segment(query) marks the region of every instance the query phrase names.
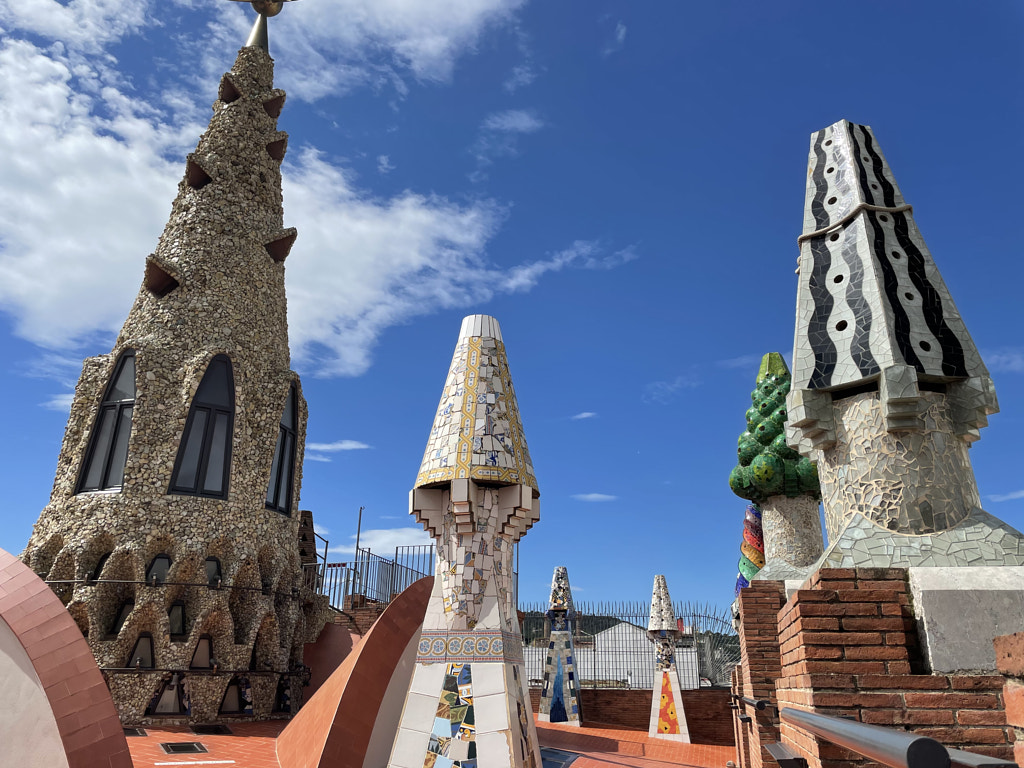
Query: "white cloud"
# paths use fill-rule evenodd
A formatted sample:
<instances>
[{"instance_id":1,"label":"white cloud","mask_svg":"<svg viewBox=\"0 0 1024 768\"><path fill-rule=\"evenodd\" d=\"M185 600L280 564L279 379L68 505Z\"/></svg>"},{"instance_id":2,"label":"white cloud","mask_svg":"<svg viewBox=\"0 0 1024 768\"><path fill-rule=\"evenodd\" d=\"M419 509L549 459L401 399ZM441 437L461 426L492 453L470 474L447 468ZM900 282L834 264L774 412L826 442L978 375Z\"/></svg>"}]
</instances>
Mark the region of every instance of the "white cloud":
<instances>
[{"instance_id":1,"label":"white cloud","mask_svg":"<svg viewBox=\"0 0 1024 768\"><path fill-rule=\"evenodd\" d=\"M100 50L104 45L118 40L128 33L139 30L149 22L151 4L149 0L73 0L63 3L56 0L4 0L0 5L0 24L29 32L42 37L60 41L70 48L94 52Z\"/></svg>"},{"instance_id":2,"label":"white cloud","mask_svg":"<svg viewBox=\"0 0 1024 768\"><path fill-rule=\"evenodd\" d=\"M627 33L627 27L621 22L617 22L612 41L603 49L602 54L608 56L622 49L624 46Z\"/></svg>"},{"instance_id":3,"label":"white cloud","mask_svg":"<svg viewBox=\"0 0 1024 768\"><path fill-rule=\"evenodd\" d=\"M700 386L700 379L692 374L682 374L670 381L657 381L646 385L642 398L644 402L664 405L672 401L683 390L694 388Z\"/></svg>"},{"instance_id":4,"label":"white cloud","mask_svg":"<svg viewBox=\"0 0 1024 768\"><path fill-rule=\"evenodd\" d=\"M1024 490L1019 490L1004 494L988 495L987 498L990 502L997 503L1020 499L1024 498Z\"/></svg>"},{"instance_id":5,"label":"white cloud","mask_svg":"<svg viewBox=\"0 0 1024 768\"><path fill-rule=\"evenodd\" d=\"M549 258L514 267L508 271L505 283L505 289L512 291L528 290L534 286L543 275L549 272L556 272L569 267L594 270L610 269L638 258L633 245L611 253L606 252L598 242L581 240L573 243L569 248L555 253Z\"/></svg>"},{"instance_id":6,"label":"white cloud","mask_svg":"<svg viewBox=\"0 0 1024 768\"><path fill-rule=\"evenodd\" d=\"M518 133L533 133L543 127L544 123L533 110L507 110L502 112L494 113L486 117L482 124L482 129L486 131Z\"/></svg>"},{"instance_id":7,"label":"white cloud","mask_svg":"<svg viewBox=\"0 0 1024 768\"><path fill-rule=\"evenodd\" d=\"M617 496L599 493L586 493L582 494L576 494L572 495L572 498L579 501L588 502L608 502L617 500Z\"/></svg>"},{"instance_id":8,"label":"white cloud","mask_svg":"<svg viewBox=\"0 0 1024 768\"><path fill-rule=\"evenodd\" d=\"M488 115L482 122L479 135L471 150L477 161L477 169L471 176L472 181L481 181L487 177L483 169L493 164L498 157L513 157L519 154L519 136L534 133L544 127L544 123L534 110L503 110L502 111Z\"/></svg>"},{"instance_id":9,"label":"white cloud","mask_svg":"<svg viewBox=\"0 0 1024 768\"><path fill-rule=\"evenodd\" d=\"M329 533L329 529L319 524L314 522L313 528L315 533L321 536L326 537Z\"/></svg>"},{"instance_id":10,"label":"white cloud","mask_svg":"<svg viewBox=\"0 0 1024 768\"><path fill-rule=\"evenodd\" d=\"M46 409L65 413L69 412L74 398L74 392L54 395L44 402L40 403L40 406Z\"/></svg>"},{"instance_id":11,"label":"white cloud","mask_svg":"<svg viewBox=\"0 0 1024 768\"><path fill-rule=\"evenodd\" d=\"M1013 372L1017 373L1024 372L1024 354L1021 350L1009 349L986 353L983 358L988 368L992 372Z\"/></svg>"},{"instance_id":12,"label":"white cloud","mask_svg":"<svg viewBox=\"0 0 1024 768\"><path fill-rule=\"evenodd\" d=\"M307 450L322 452L331 452L368 449L372 446L361 442L353 440L346 439L328 443L306 443Z\"/></svg>"},{"instance_id":13,"label":"white cloud","mask_svg":"<svg viewBox=\"0 0 1024 768\"><path fill-rule=\"evenodd\" d=\"M385 556L393 555L396 547L401 546L415 546L431 544L433 540L422 528L402 527L403 528L363 530L360 535L359 545L361 549L368 549L373 553ZM356 536L352 534L350 543L335 546L328 549L330 553L354 554Z\"/></svg>"},{"instance_id":14,"label":"white cloud","mask_svg":"<svg viewBox=\"0 0 1024 768\"><path fill-rule=\"evenodd\" d=\"M514 66L509 76L503 83L504 89L510 93L514 92L520 88L530 85L536 78L536 74L533 68L530 64L523 64Z\"/></svg>"},{"instance_id":15,"label":"white cloud","mask_svg":"<svg viewBox=\"0 0 1024 768\"><path fill-rule=\"evenodd\" d=\"M325 463L330 463L331 459L330 457L307 452L304 456L304 461L311 461Z\"/></svg>"},{"instance_id":16,"label":"white cloud","mask_svg":"<svg viewBox=\"0 0 1024 768\"><path fill-rule=\"evenodd\" d=\"M388 155L379 155L377 158L377 169L379 173L386 174L395 169L395 166L391 163Z\"/></svg>"},{"instance_id":17,"label":"white cloud","mask_svg":"<svg viewBox=\"0 0 1024 768\"><path fill-rule=\"evenodd\" d=\"M592 412L584 411L586 412L581 412L570 417L573 420L581 420L594 418L598 415L596 412Z\"/></svg>"}]
</instances>

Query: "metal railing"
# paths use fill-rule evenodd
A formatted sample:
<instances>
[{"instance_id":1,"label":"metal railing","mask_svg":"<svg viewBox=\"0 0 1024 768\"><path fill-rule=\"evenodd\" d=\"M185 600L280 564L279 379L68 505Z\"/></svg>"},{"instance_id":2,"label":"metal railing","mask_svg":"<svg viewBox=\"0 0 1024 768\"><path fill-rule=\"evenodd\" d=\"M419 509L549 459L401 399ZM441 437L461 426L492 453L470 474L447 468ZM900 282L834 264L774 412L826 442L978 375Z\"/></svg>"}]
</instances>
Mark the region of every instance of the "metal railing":
<instances>
[{"instance_id":1,"label":"metal railing","mask_svg":"<svg viewBox=\"0 0 1024 768\"><path fill-rule=\"evenodd\" d=\"M649 605L645 603L608 604L577 603L574 636L576 677L581 687L653 689L657 676L655 647L649 639L646 630L650 616ZM730 672L740 659L739 641L726 613L709 606L697 606L679 603L675 609L681 631L675 647L675 660L682 688L687 689L728 685ZM546 617L547 605L521 605L524 654L527 678L532 686L542 684L550 628Z\"/></svg>"},{"instance_id":2,"label":"metal railing","mask_svg":"<svg viewBox=\"0 0 1024 768\"><path fill-rule=\"evenodd\" d=\"M332 607L338 610L346 610L359 604L370 602L386 606L395 597L419 579L433 574L435 558L433 545L397 547L392 559L374 553L369 549L357 549L352 560L346 562L324 563L322 576L318 576L319 592L327 596Z\"/></svg>"},{"instance_id":3,"label":"metal railing","mask_svg":"<svg viewBox=\"0 0 1024 768\"><path fill-rule=\"evenodd\" d=\"M949 749L936 740L926 737L882 727L786 707L780 710L780 720L891 768L949 768L953 766L967 766L971 768L1015 768L1016 763L955 749Z\"/></svg>"}]
</instances>

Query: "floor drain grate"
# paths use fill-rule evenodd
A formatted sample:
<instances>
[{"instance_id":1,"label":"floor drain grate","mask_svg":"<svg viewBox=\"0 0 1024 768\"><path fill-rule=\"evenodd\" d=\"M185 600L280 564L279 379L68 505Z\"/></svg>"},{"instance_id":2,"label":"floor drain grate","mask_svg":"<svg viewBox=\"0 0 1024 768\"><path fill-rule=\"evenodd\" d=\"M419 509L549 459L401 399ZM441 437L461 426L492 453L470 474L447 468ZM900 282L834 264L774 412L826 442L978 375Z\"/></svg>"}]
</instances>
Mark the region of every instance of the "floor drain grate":
<instances>
[{"instance_id":1,"label":"floor drain grate","mask_svg":"<svg viewBox=\"0 0 1024 768\"><path fill-rule=\"evenodd\" d=\"M207 749L202 743L196 742L175 742L173 743L161 743L160 746L166 754L188 754L207 753Z\"/></svg>"},{"instance_id":2,"label":"floor drain grate","mask_svg":"<svg viewBox=\"0 0 1024 768\"><path fill-rule=\"evenodd\" d=\"M228 726L219 724L209 724L207 725L193 725L190 729L193 734L198 735L232 735L232 731Z\"/></svg>"},{"instance_id":3,"label":"floor drain grate","mask_svg":"<svg viewBox=\"0 0 1024 768\"><path fill-rule=\"evenodd\" d=\"M125 737L143 737L148 736L146 732L143 728L135 727L127 727L123 729Z\"/></svg>"}]
</instances>

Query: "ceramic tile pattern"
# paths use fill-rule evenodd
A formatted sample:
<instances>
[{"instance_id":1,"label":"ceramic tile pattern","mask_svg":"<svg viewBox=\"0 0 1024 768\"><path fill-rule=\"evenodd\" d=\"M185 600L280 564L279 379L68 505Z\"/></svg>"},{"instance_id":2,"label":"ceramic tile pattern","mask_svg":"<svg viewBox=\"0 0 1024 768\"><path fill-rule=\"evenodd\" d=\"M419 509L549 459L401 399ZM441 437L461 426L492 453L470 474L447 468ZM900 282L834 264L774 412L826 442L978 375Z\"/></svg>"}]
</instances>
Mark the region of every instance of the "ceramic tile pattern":
<instances>
[{"instance_id":1,"label":"ceramic tile pattern","mask_svg":"<svg viewBox=\"0 0 1024 768\"><path fill-rule=\"evenodd\" d=\"M998 406L992 382L869 127L841 121L812 135L800 261L792 391L787 395L789 445L817 462L830 547L814 566L1017 565L1024 551L1024 537L982 510L968 450Z\"/></svg>"},{"instance_id":2,"label":"ceramic tile pattern","mask_svg":"<svg viewBox=\"0 0 1024 768\"><path fill-rule=\"evenodd\" d=\"M548 651L545 661L539 711L540 720L580 725L582 719L573 639L576 617L567 570L561 566L556 568L553 575L550 602L547 619L550 624Z\"/></svg>"},{"instance_id":3,"label":"ceramic tile pattern","mask_svg":"<svg viewBox=\"0 0 1024 768\"><path fill-rule=\"evenodd\" d=\"M464 319L420 471L410 497L410 511L438 543L435 583L425 616L406 705L388 764L397 768L476 764L528 768L541 766L536 734L529 708L513 579L514 545L539 518L539 495L522 429L498 322L489 316L473 315ZM472 691L472 704L452 701L459 692ZM453 675L470 687L453 691ZM458 731L466 740L455 739Z\"/></svg>"},{"instance_id":4,"label":"ceramic tile pattern","mask_svg":"<svg viewBox=\"0 0 1024 768\"><path fill-rule=\"evenodd\" d=\"M649 732L650 736L688 742L689 738L681 695L681 685L676 665L674 649L680 633L672 605L665 576L656 574L653 585L648 635L656 650L656 667L661 673L660 685L656 683L652 691L652 703Z\"/></svg>"},{"instance_id":5,"label":"ceramic tile pattern","mask_svg":"<svg viewBox=\"0 0 1024 768\"><path fill-rule=\"evenodd\" d=\"M190 710L179 715L202 723L216 719L233 670L248 670L255 651L257 673L252 676L253 717L271 716L281 678L299 698L303 647L315 638L326 617L326 600L304 587L297 544L300 521L264 507L282 415L292 385L297 390L296 457L291 509L297 511L307 414L297 374L290 369L283 262L296 230L284 227L280 167L287 135L276 128L285 93L273 87L273 62L265 51L246 46L223 79L210 124L186 162L167 225L147 264L147 276L110 354L86 360L69 417L50 502L40 515L22 558L39 574L65 582L57 591L88 640L99 666L109 670L110 687L122 721L135 724L150 720L147 707L172 673L124 670L140 633L152 634L156 669L187 671L201 635L209 635L222 672L188 676ZM192 399L214 355L230 358L234 384L234 417L226 496L221 498L168 493ZM121 489L77 493L79 476L107 384L123 351L135 350L135 399ZM172 559L167 586L144 585L148 564L162 552ZM171 638L168 611L175 602L184 604L184 635ZM222 589L210 589L203 565L207 556L220 559ZM128 603L134 608L118 631L112 633L119 610ZM153 274L173 276L177 287L152 284Z\"/></svg>"}]
</instances>

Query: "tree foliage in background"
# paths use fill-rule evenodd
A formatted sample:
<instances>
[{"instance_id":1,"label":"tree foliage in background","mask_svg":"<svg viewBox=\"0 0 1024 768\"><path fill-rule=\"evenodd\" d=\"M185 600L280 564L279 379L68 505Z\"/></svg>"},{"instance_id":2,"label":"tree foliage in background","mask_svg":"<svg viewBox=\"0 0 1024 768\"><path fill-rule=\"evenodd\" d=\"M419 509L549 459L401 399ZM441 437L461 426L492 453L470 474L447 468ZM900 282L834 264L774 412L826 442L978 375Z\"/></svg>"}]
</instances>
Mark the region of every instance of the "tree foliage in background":
<instances>
[{"instance_id":1,"label":"tree foliage in background","mask_svg":"<svg viewBox=\"0 0 1024 768\"><path fill-rule=\"evenodd\" d=\"M729 482L731 489L740 497L758 504L776 494L791 497L806 495L816 499L820 498L819 480L815 464L786 445L785 427L787 416L785 401L791 385L791 375L780 353L769 353L763 358L756 382L756 387L751 395L753 406L746 411L747 428L738 439L738 465L730 472Z\"/></svg>"}]
</instances>

